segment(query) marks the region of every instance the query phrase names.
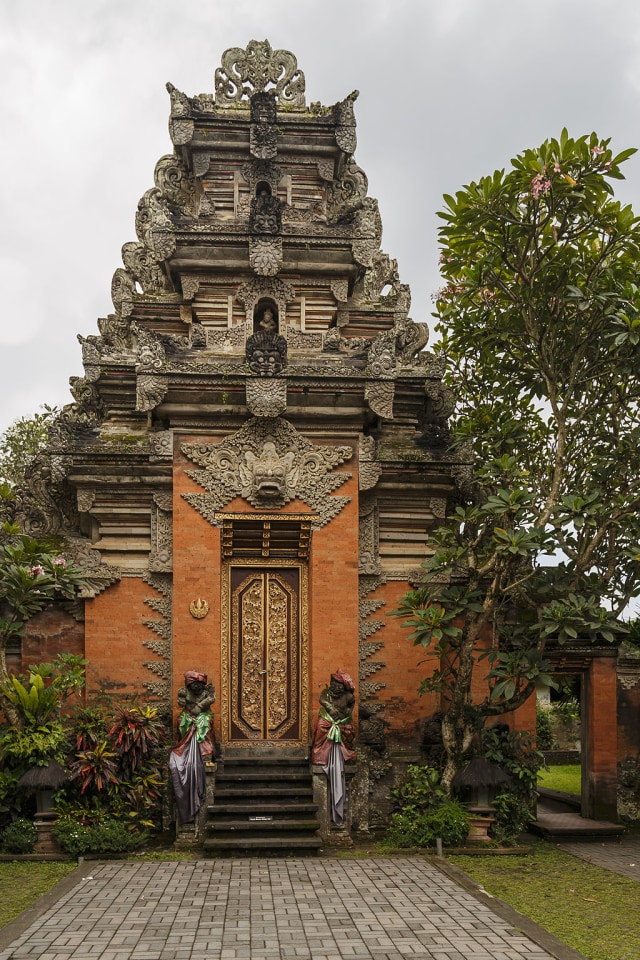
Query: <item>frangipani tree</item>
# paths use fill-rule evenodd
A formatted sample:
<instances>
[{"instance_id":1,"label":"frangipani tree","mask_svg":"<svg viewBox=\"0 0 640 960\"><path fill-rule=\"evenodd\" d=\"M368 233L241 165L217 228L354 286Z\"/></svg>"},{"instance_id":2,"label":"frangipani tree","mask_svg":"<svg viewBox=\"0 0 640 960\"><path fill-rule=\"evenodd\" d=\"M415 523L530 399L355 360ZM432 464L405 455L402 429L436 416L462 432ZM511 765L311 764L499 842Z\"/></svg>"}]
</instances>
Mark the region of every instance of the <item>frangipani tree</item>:
<instances>
[{"instance_id":1,"label":"frangipani tree","mask_svg":"<svg viewBox=\"0 0 640 960\"><path fill-rule=\"evenodd\" d=\"M457 407L452 423L453 441L471 465L471 478L446 522L436 531L433 556L426 565L424 585L406 595L397 612L411 629L411 638L431 653L437 668L423 681L423 689L444 692L443 737L448 759L443 782L448 786L484 721L522 705L548 670L544 650L550 638L558 642L585 635L612 642L620 628L618 618L640 590L640 303L637 281L640 258L640 225L631 208L615 201L611 181L624 178L619 167L635 150L614 154L607 141L593 134L574 140L563 134L515 157L509 171L498 171L446 198L441 231L443 287L436 296L436 317ZM471 682L474 669L488 674L485 699L472 703ZM486 669L475 661L480 642L490 642Z\"/></svg>"}]
</instances>

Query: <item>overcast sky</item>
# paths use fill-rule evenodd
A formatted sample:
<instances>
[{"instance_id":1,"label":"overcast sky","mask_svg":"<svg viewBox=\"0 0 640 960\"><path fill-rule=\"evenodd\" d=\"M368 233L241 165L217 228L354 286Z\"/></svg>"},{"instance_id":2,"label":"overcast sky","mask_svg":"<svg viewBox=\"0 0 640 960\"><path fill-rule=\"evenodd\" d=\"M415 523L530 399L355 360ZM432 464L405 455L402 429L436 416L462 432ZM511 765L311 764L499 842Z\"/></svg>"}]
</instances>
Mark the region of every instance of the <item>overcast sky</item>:
<instances>
[{"instance_id":1,"label":"overcast sky","mask_svg":"<svg viewBox=\"0 0 640 960\"><path fill-rule=\"evenodd\" d=\"M401 280L412 285L412 319L428 321L437 277L437 220L442 194L509 163L512 155L568 128L573 137L595 130L617 149L640 145L640 4L635 0L443 0L155 0L0 0L0 81L3 94L3 148L0 154L0 277L2 293L0 316L0 431L18 416L30 416L42 404L69 403L68 377L83 373L76 334L97 333L96 319L112 311L109 286L124 242L135 239L134 216L139 197L152 185L156 159L172 150L167 128L169 101L164 84L169 80L189 95L213 91L213 75L225 49L268 38L273 47L292 50L305 74L307 100L332 104L357 87L358 161L369 177L369 193L379 199L384 226L383 249L398 260ZM640 159L626 163L627 181L616 189L640 211Z\"/></svg>"}]
</instances>

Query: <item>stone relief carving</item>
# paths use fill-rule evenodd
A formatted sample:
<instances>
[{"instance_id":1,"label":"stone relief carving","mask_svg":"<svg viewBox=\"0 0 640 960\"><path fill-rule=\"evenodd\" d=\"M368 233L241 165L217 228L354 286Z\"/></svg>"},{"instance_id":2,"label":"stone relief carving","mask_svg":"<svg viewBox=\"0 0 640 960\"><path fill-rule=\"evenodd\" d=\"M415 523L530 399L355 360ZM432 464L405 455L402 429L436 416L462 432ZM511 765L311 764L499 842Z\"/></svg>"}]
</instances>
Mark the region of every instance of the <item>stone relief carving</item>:
<instances>
[{"instance_id":1,"label":"stone relief carving","mask_svg":"<svg viewBox=\"0 0 640 960\"><path fill-rule=\"evenodd\" d=\"M251 267L259 276L275 276L281 267L283 258L283 246L281 237L249 237L249 258Z\"/></svg>"},{"instance_id":2,"label":"stone relief carving","mask_svg":"<svg viewBox=\"0 0 640 960\"><path fill-rule=\"evenodd\" d=\"M171 83L166 82L166 88L170 96L170 114L172 118L180 118L191 117L192 112L190 100L188 96L179 90Z\"/></svg>"},{"instance_id":3,"label":"stone relief carving","mask_svg":"<svg viewBox=\"0 0 640 960\"><path fill-rule=\"evenodd\" d=\"M247 324L238 324L233 327L223 330L206 330L206 345L211 349L221 349L224 351L229 351L241 349L245 347Z\"/></svg>"},{"instance_id":4,"label":"stone relief carving","mask_svg":"<svg viewBox=\"0 0 640 960\"><path fill-rule=\"evenodd\" d=\"M375 378L389 378L394 376L396 372L395 333L393 330L383 332L373 339L368 354L368 359L367 374Z\"/></svg>"},{"instance_id":5,"label":"stone relief carving","mask_svg":"<svg viewBox=\"0 0 640 960\"><path fill-rule=\"evenodd\" d=\"M111 284L111 297L114 308L117 314L125 320L130 315L133 309L133 304L136 293L135 283L134 279L128 271L122 268L119 268L114 272Z\"/></svg>"},{"instance_id":6,"label":"stone relief carving","mask_svg":"<svg viewBox=\"0 0 640 960\"><path fill-rule=\"evenodd\" d=\"M161 619L147 620L143 621L145 627L152 631L157 637L143 641L143 645L158 655L162 660L144 662L144 666L157 676L161 677L165 682L147 681L142 684L151 694L161 699L166 705L170 705L172 614L172 577L169 573L144 572L141 578L162 596L146 597L143 602L160 615Z\"/></svg>"},{"instance_id":7,"label":"stone relief carving","mask_svg":"<svg viewBox=\"0 0 640 960\"><path fill-rule=\"evenodd\" d=\"M241 171L244 178L249 183L249 191L251 195L255 195L256 189L259 182L267 182L271 188L272 195L276 196L278 186L282 177L282 168L275 163L269 160L260 160L256 159L243 166Z\"/></svg>"},{"instance_id":8,"label":"stone relief carving","mask_svg":"<svg viewBox=\"0 0 640 960\"><path fill-rule=\"evenodd\" d=\"M112 351L116 353L128 353L130 342L130 331L128 322L123 322L117 315L111 314L104 318L99 318L97 322L100 333L103 339L106 349L103 351L107 354Z\"/></svg>"},{"instance_id":9,"label":"stone relief carving","mask_svg":"<svg viewBox=\"0 0 640 960\"><path fill-rule=\"evenodd\" d=\"M146 192L139 202L135 220L136 233L138 238L153 255L157 261L165 260L173 253L176 244L173 225L166 202L158 188L154 187Z\"/></svg>"},{"instance_id":10,"label":"stone relief carving","mask_svg":"<svg viewBox=\"0 0 640 960\"><path fill-rule=\"evenodd\" d=\"M164 369L166 365L166 354L162 343L158 335L153 331L135 323L131 325L131 330L135 337L136 347L136 373L156 373Z\"/></svg>"},{"instance_id":11,"label":"stone relief carving","mask_svg":"<svg viewBox=\"0 0 640 960\"><path fill-rule=\"evenodd\" d=\"M382 237L382 223L378 208L378 201L369 197L365 197L360 208L356 212L353 219L354 229L354 238L352 242L352 250L354 257L358 263L365 267L372 267L374 259L379 250Z\"/></svg>"},{"instance_id":12,"label":"stone relief carving","mask_svg":"<svg viewBox=\"0 0 640 960\"><path fill-rule=\"evenodd\" d=\"M150 449L150 461L153 462L159 460L172 459L173 455L173 430L167 430L148 434L148 438Z\"/></svg>"},{"instance_id":13,"label":"stone relief carving","mask_svg":"<svg viewBox=\"0 0 640 960\"><path fill-rule=\"evenodd\" d=\"M368 191L368 179L364 172L351 157L346 164L340 181L333 182L328 191L327 202L327 214L328 222L333 223L345 221L356 211L361 208Z\"/></svg>"},{"instance_id":14,"label":"stone relief carving","mask_svg":"<svg viewBox=\"0 0 640 960\"><path fill-rule=\"evenodd\" d=\"M443 452L449 445L451 436L448 421L455 408L455 394L451 389L438 380L427 379L424 386L426 398L422 417L420 423L421 434L417 441L422 447L426 446L434 452Z\"/></svg>"},{"instance_id":15,"label":"stone relief carving","mask_svg":"<svg viewBox=\"0 0 640 960\"><path fill-rule=\"evenodd\" d=\"M95 490L88 490L84 489L77 491L77 508L80 513L86 513L90 511L94 504L96 495Z\"/></svg>"},{"instance_id":16,"label":"stone relief carving","mask_svg":"<svg viewBox=\"0 0 640 960\"><path fill-rule=\"evenodd\" d=\"M276 235L281 232L282 224L282 209L284 205L276 196L270 195L265 187L261 192L259 196L252 199L250 206L250 217L249 228L252 233L260 235Z\"/></svg>"},{"instance_id":17,"label":"stone relief carving","mask_svg":"<svg viewBox=\"0 0 640 960\"><path fill-rule=\"evenodd\" d=\"M122 258L127 270L140 285L145 293L154 295L171 294L171 288L169 280L158 262L151 254L143 243L131 241L124 244L122 248Z\"/></svg>"},{"instance_id":18,"label":"stone relief carving","mask_svg":"<svg viewBox=\"0 0 640 960\"><path fill-rule=\"evenodd\" d=\"M149 556L149 570L155 572L168 572L172 571L173 547L172 499L170 493L154 494L151 515L151 548Z\"/></svg>"},{"instance_id":19,"label":"stone relief carving","mask_svg":"<svg viewBox=\"0 0 640 960\"><path fill-rule=\"evenodd\" d=\"M323 333L309 333L298 330L298 328L289 325L286 329L286 337L289 348L295 350L304 350L317 351L323 348Z\"/></svg>"},{"instance_id":20,"label":"stone relief carving","mask_svg":"<svg viewBox=\"0 0 640 960\"><path fill-rule=\"evenodd\" d=\"M277 333L276 323L271 310L266 309L260 323L260 328L246 340L246 357L249 368L252 373L260 377L271 377L280 373L284 369L287 359L287 342L285 338Z\"/></svg>"},{"instance_id":21,"label":"stone relief carving","mask_svg":"<svg viewBox=\"0 0 640 960\"><path fill-rule=\"evenodd\" d=\"M162 196L181 214L196 218L201 215L207 215L211 212L209 202L204 194L200 185L189 173L177 156L172 154L161 157L156 165L154 173L154 181Z\"/></svg>"},{"instance_id":22,"label":"stone relief carving","mask_svg":"<svg viewBox=\"0 0 640 960\"><path fill-rule=\"evenodd\" d=\"M289 422L281 418L254 417L235 434L218 444L182 444L182 453L203 469L187 472L192 479L207 490L207 494L184 494L185 499L211 522L216 522L214 514L236 496L241 496L254 506L261 508L277 508L297 497L310 505L320 516L319 527L328 522L349 502L350 497L330 497L331 493L340 487L351 475L343 472L333 472L334 468L351 458L353 452L350 446L315 446L300 435Z\"/></svg>"},{"instance_id":23,"label":"stone relief carving","mask_svg":"<svg viewBox=\"0 0 640 960\"><path fill-rule=\"evenodd\" d=\"M147 374L139 374L136 379L136 410L142 412L149 412L155 409L162 401L168 389L168 383L166 378Z\"/></svg>"},{"instance_id":24,"label":"stone relief carving","mask_svg":"<svg viewBox=\"0 0 640 960\"><path fill-rule=\"evenodd\" d=\"M251 280L241 284L236 293L236 299L245 306L246 321L252 324L255 307L259 300L265 298L270 298L276 303L278 310L278 315L281 329L285 329L286 317L286 305L295 299L295 289L291 283L278 278L255 277Z\"/></svg>"},{"instance_id":25,"label":"stone relief carving","mask_svg":"<svg viewBox=\"0 0 640 960\"><path fill-rule=\"evenodd\" d=\"M393 381L379 381L367 383L365 390L365 399L372 411L383 419L393 420L393 404L395 392L395 385Z\"/></svg>"},{"instance_id":26,"label":"stone relief carving","mask_svg":"<svg viewBox=\"0 0 640 960\"><path fill-rule=\"evenodd\" d=\"M193 151L192 156L194 175L199 179L203 177L208 173L210 168L212 154L208 151L203 151ZM206 199L210 214L215 214L215 204L207 197Z\"/></svg>"},{"instance_id":27,"label":"stone relief carving","mask_svg":"<svg viewBox=\"0 0 640 960\"><path fill-rule=\"evenodd\" d=\"M250 133L250 152L253 157L263 160L274 159L277 153L276 112L276 103L273 93L256 92L251 96L250 105L251 120Z\"/></svg>"},{"instance_id":28,"label":"stone relief carving","mask_svg":"<svg viewBox=\"0 0 640 960\"><path fill-rule=\"evenodd\" d=\"M335 136L336 142L340 148L344 153L351 154L355 152L357 144L355 115L354 110L355 101L359 95L359 90L354 90L343 100L334 105L334 121L336 125Z\"/></svg>"},{"instance_id":29,"label":"stone relief carving","mask_svg":"<svg viewBox=\"0 0 640 960\"><path fill-rule=\"evenodd\" d=\"M332 182L334 178L334 169L335 165L333 160L325 159L318 159L316 162L316 166L319 174L322 179L328 182Z\"/></svg>"},{"instance_id":30,"label":"stone relief carving","mask_svg":"<svg viewBox=\"0 0 640 960\"><path fill-rule=\"evenodd\" d=\"M366 270L362 286L361 297L365 302L378 302L381 298L382 290L387 286L391 286L391 292L383 299L387 300L395 295L399 285L399 276L397 260L390 258L385 252L378 251L373 255L371 266Z\"/></svg>"},{"instance_id":31,"label":"stone relief carving","mask_svg":"<svg viewBox=\"0 0 640 960\"><path fill-rule=\"evenodd\" d=\"M198 292L201 281L201 276L191 276L182 274L181 279L182 295L185 301L192 301Z\"/></svg>"},{"instance_id":32,"label":"stone relief carving","mask_svg":"<svg viewBox=\"0 0 640 960\"><path fill-rule=\"evenodd\" d=\"M381 570L379 551L379 529L377 503L373 498L362 498L360 504L359 529L359 573L364 574L380 574Z\"/></svg>"},{"instance_id":33,"label":"stone relief carving","mask_svg":"<svg viewBox=\"0 0 640 960\"><path fill-rule=\"evenodd\" d=\"M342 303L346 303L348 299L348 281L345 277L340 279L335 279L331 280L330 288L337 302Z\"/></svg>"},{"instance_id":34,"label":"stone relief carving","mask_svg":"<svg viewBox=\"0 0 640 960\"><path fill-rule=\"evenodd\" d=\"M285 412L287 405L287 382L283 379L256 379L246 378L246 401L247 407L251 414L258 417L277 417Z\"/></svg>"},{"instance_id":35,"label":"stone relief carving","mask_svg":"<svg viewBox=\"0 0 640 960\"><path fill-rule=\"evenodd\" d=\"M190 99L172 84L168 82L166 88L170 96L170 116L169 129L172 142L176 145L182 145L190 142L196 126L192 117L192 108Z\"/></svg>"},{"instance_id":36,"label":"stone relief carving","mask_svg":"<svg viewBox=\"0 0 640 960\"><path fill-rule=\"evenodd\" d=\"M372 338L356 337L345 337L341 336L339 327L334 327L326 331L323 335L323 352L328 353L338 353L353 359L364 359L367 355L372 343Z\"/></svg>"},{"instance_id":37,"label":"stone relief carving","mask_svg":"<svg viewBox=\"0 0 640 960\"><path fill-rule=\"evenodd\" d=\"M361 434L359 441L359 491L365 491L374 487L378 481L382 471L381 465L376 458L376 446L374 437L367 437Z\"/></svg>"},{"instance_id":38,"label":"stone relief carving","mask_svg":"<svg viewBox=\"0 0 640 960\"><path fill-rule=\"evenodd\" d=\"M121 572L118 568L103 562L100 552L93 548L89 540L78 537L68 537L65 541L64 557L81 569L85 584L79 594L81 598L90 599L101 593L111 585L121 579Z\"/></svg>"},{"instance_id":39,"label":"stone relief carving","mask_svg":"<svg viewBox=\"0 0 640 960\"><path fill-rule=\"evenodd\" d=\"M305 76L297 67L297 58L287 50L273 50L268 41L259 41L251 40L245 50L238 48L230 48L223 53L220 66L215 73L215 101L218 106L227 106L251 97L254 92L264 92L269 85L273 85L273 96L285 104L297 107L305 107Z\"/></svg>"},{"instance_id":40,"label":"stone relief carving","mask_svg":"<svg viewBox=\"0 0 640 960\"><path fill-rule=\"evenodd\" d=\"M425 323L417 323L408 318L400 327L396 339L397 354L403 363L410 363L413 359L427 344L429 337L429 326Z\"/></svg>"}]
</instances>

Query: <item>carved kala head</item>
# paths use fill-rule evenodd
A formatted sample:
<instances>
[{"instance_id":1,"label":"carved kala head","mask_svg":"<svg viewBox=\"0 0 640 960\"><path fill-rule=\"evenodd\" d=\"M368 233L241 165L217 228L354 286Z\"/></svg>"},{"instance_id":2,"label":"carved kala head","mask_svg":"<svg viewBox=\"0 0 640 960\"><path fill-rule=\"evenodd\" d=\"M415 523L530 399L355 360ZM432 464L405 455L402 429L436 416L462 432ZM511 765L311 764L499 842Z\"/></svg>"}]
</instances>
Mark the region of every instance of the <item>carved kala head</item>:
<instances>
[{"instance_id":1,"label":"carved kala head","mask_svg":"<svg viewBox=\"0 0 640 960\"><path fill-rule=\"evenodd\" d=\"M257 456L250 451L245 452L245 458L252 488L253 495L265 500L279 500L287 494L287 480L292 470L295 457L291 451L280 456L273 441L268 440L264 443L261 451Z\"/></svg>"}]
</instances>

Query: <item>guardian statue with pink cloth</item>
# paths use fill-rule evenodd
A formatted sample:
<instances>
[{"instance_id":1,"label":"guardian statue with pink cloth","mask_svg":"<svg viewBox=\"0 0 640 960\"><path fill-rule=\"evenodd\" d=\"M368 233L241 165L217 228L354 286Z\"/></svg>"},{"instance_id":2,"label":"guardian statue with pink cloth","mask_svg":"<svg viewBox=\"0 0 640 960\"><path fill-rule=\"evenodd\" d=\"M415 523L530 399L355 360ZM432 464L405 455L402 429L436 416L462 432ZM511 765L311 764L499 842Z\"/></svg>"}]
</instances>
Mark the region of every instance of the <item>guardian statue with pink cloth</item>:
<instances>
[{"instance_id":1,"label":"guardian statue with pink cloth","mask_svg":"<svg viewBox=\"0 0 640 960\"><path fill-rule=\"evenodd\" d=\"M350 675L340 669L331 675L330 684L324 688L320 696L320 707L312 751L312 763L322 765L329 780L331 803L331 815L334 823L341 826L344 821L344 802L346 789L345 774L345 762L355 758L355 752L353 748L354 734L352 715L355 699L354 693L355 685Z\"/></svg>"}]
</instances>

